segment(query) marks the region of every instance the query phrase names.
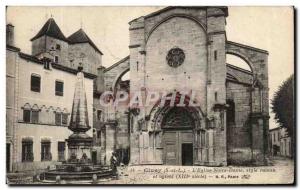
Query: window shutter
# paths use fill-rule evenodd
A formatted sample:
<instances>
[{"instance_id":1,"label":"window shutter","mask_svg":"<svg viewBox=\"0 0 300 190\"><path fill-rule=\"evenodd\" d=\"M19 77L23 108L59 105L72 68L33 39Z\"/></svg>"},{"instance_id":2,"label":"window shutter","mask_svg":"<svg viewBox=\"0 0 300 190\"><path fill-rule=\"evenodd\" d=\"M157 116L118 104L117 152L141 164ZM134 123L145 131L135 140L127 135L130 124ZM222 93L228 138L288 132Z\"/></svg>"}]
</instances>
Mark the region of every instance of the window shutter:
<instances>
[{"instance_id":1,"label":"window shutter","mask_svg":"<svg viewBox=\"0 0 300 190\"><path fill-rule=\"evenodd\" d=\"M35 75L31 75L31 91L38 92L40 92L40 77Z\"/></svg>"}]
</instances>

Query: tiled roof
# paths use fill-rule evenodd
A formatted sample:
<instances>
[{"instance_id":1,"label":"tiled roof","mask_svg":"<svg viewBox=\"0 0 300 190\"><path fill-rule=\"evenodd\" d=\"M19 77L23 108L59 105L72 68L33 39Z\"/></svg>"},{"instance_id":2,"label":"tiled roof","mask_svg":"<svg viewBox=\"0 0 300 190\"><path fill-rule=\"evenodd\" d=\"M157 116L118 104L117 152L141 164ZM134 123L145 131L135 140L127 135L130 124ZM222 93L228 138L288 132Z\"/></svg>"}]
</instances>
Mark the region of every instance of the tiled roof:
<instances>
[{"instance_id":1,"label":"tiled roof","mask_svg":"<svg viewBox=\"0 0 300 190\"><path fill-rule=\"evenodd\" d=\"M78 31L74 33L70 36L69 35L68 40L70 44L83 43L88 43L98 52L102 55L104 54L97 48L97 47L93 42L83 30L84 29L79 29Z\"/></svg>"},{"instance_id":2,"label":"tiled roof","mask_svg":"<svg viewBox=\"0 0 300 190\"><path fill-rule=\"evenodd\" d=\"M60 29L53 18L50 18L44 25L41 29L31 40L32 41L36 39L45 35L48 36L65 41L67 41L66 37L64 35L61 31Z\"/></svg>"},{"instance_id":3,"label":"tiled roof","mask_svg":"<svg viewBox=\"0 0 300 190\"><path fill-rule=\"evenodd\" d=\"M70 73L75 74L75 76L78 72L78 70L68 67L65 66L60 64L55 63L51 63L52 68L53 68L64 71ZM19 56L24 59L28 61L29 61L39 64L43 65L44 63L43 61L38 59L37 57L20 52L19 51ZM84 72L84 76L87 78L92 79L94 79L98 76L90 73Z\"/></svg>"}]
</instances>

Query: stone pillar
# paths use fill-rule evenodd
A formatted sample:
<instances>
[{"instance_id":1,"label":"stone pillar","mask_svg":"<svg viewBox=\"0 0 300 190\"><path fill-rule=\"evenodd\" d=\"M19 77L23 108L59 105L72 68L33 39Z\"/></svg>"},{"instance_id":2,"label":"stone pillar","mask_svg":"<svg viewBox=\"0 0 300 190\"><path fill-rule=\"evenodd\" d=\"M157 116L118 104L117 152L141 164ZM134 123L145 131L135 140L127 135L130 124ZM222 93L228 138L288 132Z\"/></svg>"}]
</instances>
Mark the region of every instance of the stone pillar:
<instances>
[{"instance_id":1,"label":"stone pillar","mask_svg":"<svg viewBox=\"0 0 300 190\"><path fill-rule=\"evenodd\" d=\"M266 165L267 157L268 141L267 137L268 130L267 132L268 126L268 119L269 117L264 115L261 113L252 113L251 116L251 139L252 143L251 150L252 160L255 165Z\"/></svg>"},{"instance_id":2,"label":"stone pillar","mask_svg":"<svg viewBox=\"0 0 300 190\"><path fill-rule=\"evenodd\" d=\"M83 67L79 66L78 68L77 79L75 86L74 96L71 115L70 124L68 128L73 132L66 141L67 141L68 145L69 160L72 162L77 162L78 159L83 159L82 162L87 162L91 157L91 150L93 138L85 133L90 129L88 117L87 103L84 84L84 75L82 71Z\"/></svg>"},{"instance_id":3,"label":"stone pillar","mask_svg":"<svg viewBox=\"0 0 300 190\"><path fill-rule=\"evenodd\" d=\"M140 159L139 142L139 137L140 135L138 131L138 125L137 116L134 116L133 122L131 123L130 123L132 131L130 131L130 165L139 165L140 163Z\"/></svg>"},{"instance_id":4,"label":"stone pillar","mask_svg":"<svg viewBox=\"0 0 300 190\"><path fill-rule=\"evenodd\" d=\"M146 88L145 77L145 58L146 54L145 45L145 26L144 19L145 18L141 17L129 23L130 25L129 29L130 37L130 46L129 44L130 52L130 74L131 78L130 83L130 93L133 94L142 90ZM130 132L130 165L136 165L140 164L139 138L138 120L145 116L144 109L143 110L132 107L131 110L131 116L134 118L130 124L131 131Z\"/></svg>"},{"instance_id":5,"label":"stone pillar","mask_svg":"<svg viewBox=\"0 0 300 190\"><path fill-rule=\"evenodd\" d=\"M112 155L112 154L115 150L116 146L116 129L117 123L112 121L111 122L107 122L105 125L105 130L106 130L105 134L106 134L105 140L106 138L105 146L106 164L109 165L110 165L110 159Z\"/></svg>"},{"instance_id":6,"label":"stone pillar","mask_svg":"<svg viewBox=\"0 0 300 190\"><path fill-rule=\"evenodd\" d=\"M216 7L214 8L207 8L207 39L208 59L207 88L207 114L209 118L213 118L213 120L208 127L213 131L208 130L209 136L209 143L212 143L213 143L213 147L209 144L208 159L209 157L209 165L227 165L226 144L226 124L224 121L224 112L226 101L226 88L225 84L226 80L226 66L225 45L226 41L225 24L226 23L225 19L227 15L222 9Z\"/></svg>"},{"instance_id":7,"label":"stone pillar","mask_svg":"<svg viewBox=\"0 0 300 190\"><path fill-rule=\"evenodd\" d=\"M214 129L215 129L214 137L215 143L214 142L215 150L215 164L219 166L226 166L227 164L227 151L226 126L226 104L215 104L214 108L216 117L216 121L215 123L216 125Z\"/></svg>"}]
</instances>

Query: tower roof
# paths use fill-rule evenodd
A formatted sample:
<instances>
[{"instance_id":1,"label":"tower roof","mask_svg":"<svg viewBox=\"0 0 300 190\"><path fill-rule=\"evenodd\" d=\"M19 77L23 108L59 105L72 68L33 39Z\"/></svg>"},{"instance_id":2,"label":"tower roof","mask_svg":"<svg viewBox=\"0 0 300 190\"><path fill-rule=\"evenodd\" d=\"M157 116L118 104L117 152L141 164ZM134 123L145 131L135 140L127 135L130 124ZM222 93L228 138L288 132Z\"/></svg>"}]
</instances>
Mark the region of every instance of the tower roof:
<instances>
[{"instance_id":1,"label":"tower roof","mask_svg":"<svg viewBox=\"0 0 300 190\"><path fill-rule=\"evenodd\" d=\"M36 39L45 35L48 36L65 41L67 41L66 37L64 35L61 31L60 29L53 18L49 18L48 20L41 29L31 40L32 41Z\"/></svg>"},{"instance_id":2,"label":"tower roof","mask_svg":"<svg viewBox=\"0 0 300 190\"><path fill-rule=\"evenodd\" d=\"M93 42L83 30L84 29L79 29L79 30L71 35L67 38L70 44L83 43L88 43L98 52L102 55L104 54L97 48L97 47Z\"/></svg>"}]
</instances>

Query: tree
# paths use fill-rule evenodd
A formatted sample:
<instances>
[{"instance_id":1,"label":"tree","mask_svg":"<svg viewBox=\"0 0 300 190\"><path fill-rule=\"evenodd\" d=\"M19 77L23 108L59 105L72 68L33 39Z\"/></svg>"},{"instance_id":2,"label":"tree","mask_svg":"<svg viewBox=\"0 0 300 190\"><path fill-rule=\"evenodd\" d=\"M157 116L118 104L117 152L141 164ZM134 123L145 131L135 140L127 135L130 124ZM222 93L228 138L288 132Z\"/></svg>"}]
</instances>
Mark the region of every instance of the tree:
<instances>
[{"instance_id":1,"label":"tree","mask_svg":"<svg viewBox=\"0 0 300 190\"><path fill-rule=\"evenodd\" d=\"M275 92L273 99L271 103L272 107L272 111L275 115L275 120L279 125L282 128L286 128L288 133L291 138L291 144L294 145L294 108L295 110L294 101L294 75L291 75L289 78L280 85L278 91Z\"/></svg>"}]
</instances>

